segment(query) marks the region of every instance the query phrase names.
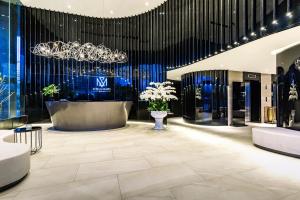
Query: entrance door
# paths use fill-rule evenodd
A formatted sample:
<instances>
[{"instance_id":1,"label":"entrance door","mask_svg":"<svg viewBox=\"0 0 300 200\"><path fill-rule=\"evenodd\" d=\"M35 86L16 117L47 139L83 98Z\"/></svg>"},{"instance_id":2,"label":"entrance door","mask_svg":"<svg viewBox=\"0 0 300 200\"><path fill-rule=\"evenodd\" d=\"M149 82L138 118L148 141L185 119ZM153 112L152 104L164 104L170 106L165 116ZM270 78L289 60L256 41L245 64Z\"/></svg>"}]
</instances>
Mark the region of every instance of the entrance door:
<instances>
[{"instance_id":1,"label":"entrance door","mask_svg":"<svg viewBox=\"0 0 300 200\"><path fill-rule=\"evenodd\" d=\"M246 122L260 122L261 120L261 84L259 81L253 80L251 81L249 81L245 82L245 93L246 91L245 100L245 118Z\"/></svg>"},{"instance_id":2,"label":"entrance door","mask_svg":"<svg viewBox=\"0 0 300 200\"><path fill-rule=\"evenodd\" d=\"M251 96L251 122L260 122L261 120L261 83L258 81L252 81L250 82Z\"/></svg>"},{"instance_id":3,"label":"entrance door","mask_svg":"<svg viewBox=\"0 0 300 200\"><path fill-rule=\"evenodd\" d=\"M240 82L233 82L232 95L233 93L232 100L232 125L235 126L244 126L245 124L245 87L244 83Z\"/></svg>"}]
</instances>

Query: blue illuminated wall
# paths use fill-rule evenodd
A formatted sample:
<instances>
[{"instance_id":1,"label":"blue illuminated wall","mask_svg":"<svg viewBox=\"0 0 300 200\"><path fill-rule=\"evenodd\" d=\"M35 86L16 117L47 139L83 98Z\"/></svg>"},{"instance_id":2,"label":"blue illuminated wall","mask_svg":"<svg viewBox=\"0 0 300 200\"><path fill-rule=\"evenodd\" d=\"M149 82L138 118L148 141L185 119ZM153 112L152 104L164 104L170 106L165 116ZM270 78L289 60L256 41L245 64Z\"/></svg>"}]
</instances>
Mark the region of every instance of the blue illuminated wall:
<instances>
[{"instance_id":1,"label":"blue illuminated wall","mask_svg":"<svg viewBox=\"0 0 300 200\"><path fill-rule=\"evenodd\" d=\"M24 57L22 54L21 44L20 21L20 7L14 4L11 4L10 1L0 1L0 74L4 81L1 89L0 100L3 103L0 106L0 120L4 120L9 118L20 117L24 112L24 102L22 89L21 83L24 78L23 71L24 73Z\"/></svg>"}]
</instances>

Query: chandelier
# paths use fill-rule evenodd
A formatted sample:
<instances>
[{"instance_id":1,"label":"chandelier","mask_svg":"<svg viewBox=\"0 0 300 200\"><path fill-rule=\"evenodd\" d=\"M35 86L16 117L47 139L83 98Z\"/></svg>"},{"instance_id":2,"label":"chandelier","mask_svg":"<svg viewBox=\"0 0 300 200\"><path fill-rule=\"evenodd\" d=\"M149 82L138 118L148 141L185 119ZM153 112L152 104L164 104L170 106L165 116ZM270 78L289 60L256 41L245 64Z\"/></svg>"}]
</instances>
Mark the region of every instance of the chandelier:
<instances>
[{"instance_id":1,"label":"chandelier","mask_svg":"<svg viewBox=\"0 0 300 200\"><path fill-rule=\"evenodd\" d=\"M40 43L31 49L31 52L36 55L45 57L49 58L62 59L74 59L77 61L98 62L103 63L123 63L127 62L127 56L124 52L116 50L113 51L101 44L97 46L91 43L80 44L79 42L70 42L66 43L61 41L56 41L54 42Z\"/></svg>"}]
</instances>

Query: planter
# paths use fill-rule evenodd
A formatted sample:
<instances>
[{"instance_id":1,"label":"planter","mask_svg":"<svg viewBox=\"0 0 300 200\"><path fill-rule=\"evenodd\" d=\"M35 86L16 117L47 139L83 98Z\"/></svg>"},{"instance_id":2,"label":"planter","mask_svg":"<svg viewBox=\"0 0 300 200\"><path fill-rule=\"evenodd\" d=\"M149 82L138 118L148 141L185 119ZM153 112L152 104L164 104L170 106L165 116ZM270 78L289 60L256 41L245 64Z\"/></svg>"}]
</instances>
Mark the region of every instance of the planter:
<instances>
[{"instance_id":1,"label":"planter","mask_svg":"<svg viewBox=\"0 0 300 200\"><path fill-rule=\"evenodd\" d=\"M164 128L163 121L164 117L168 116L167 115L167 111L151 111L151 115L155 120L155 125L154 129L157 130L163 130Z\"/></svg>"}]
</instances>

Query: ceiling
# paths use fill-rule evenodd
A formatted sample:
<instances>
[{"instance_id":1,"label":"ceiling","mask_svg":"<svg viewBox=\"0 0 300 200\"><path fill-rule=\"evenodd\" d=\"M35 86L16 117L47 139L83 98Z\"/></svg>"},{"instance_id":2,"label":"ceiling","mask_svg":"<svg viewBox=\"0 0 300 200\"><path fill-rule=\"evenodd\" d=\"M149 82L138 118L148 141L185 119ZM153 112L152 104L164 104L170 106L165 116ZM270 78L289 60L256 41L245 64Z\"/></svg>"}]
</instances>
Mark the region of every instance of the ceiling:
<instances>
[{"instance_id":1,"label":"ceiling","mask_svg":"<svg viewBox=\"0 0 300 200\"><path fill-rule=\"evenodd\" d=\"M276 74L276 54L281 52L287 48L298 44L300 40L299 36L300 34L300 26L277 33L271 35L246 44L241 46L204 60L178 69L172 70L167 72L168 79L175 80L180 80L181 75L194 71L209 70L219 69L220 70L226 70L239 71L254 72L270 74Z\"/></svg>"},{"instance_id":2,"label":"ceiling","mask_svg":"<svg viewBox=\"0 0 300 200\"><path fill-rule=\"evenodd\" d=\"M83 15L93 17L103 17L114 18L131 16L140 14L146 12L155 8L167 0L21 0L23 5L33 7L69 13Z\"/></svg>"}]
</instances>

